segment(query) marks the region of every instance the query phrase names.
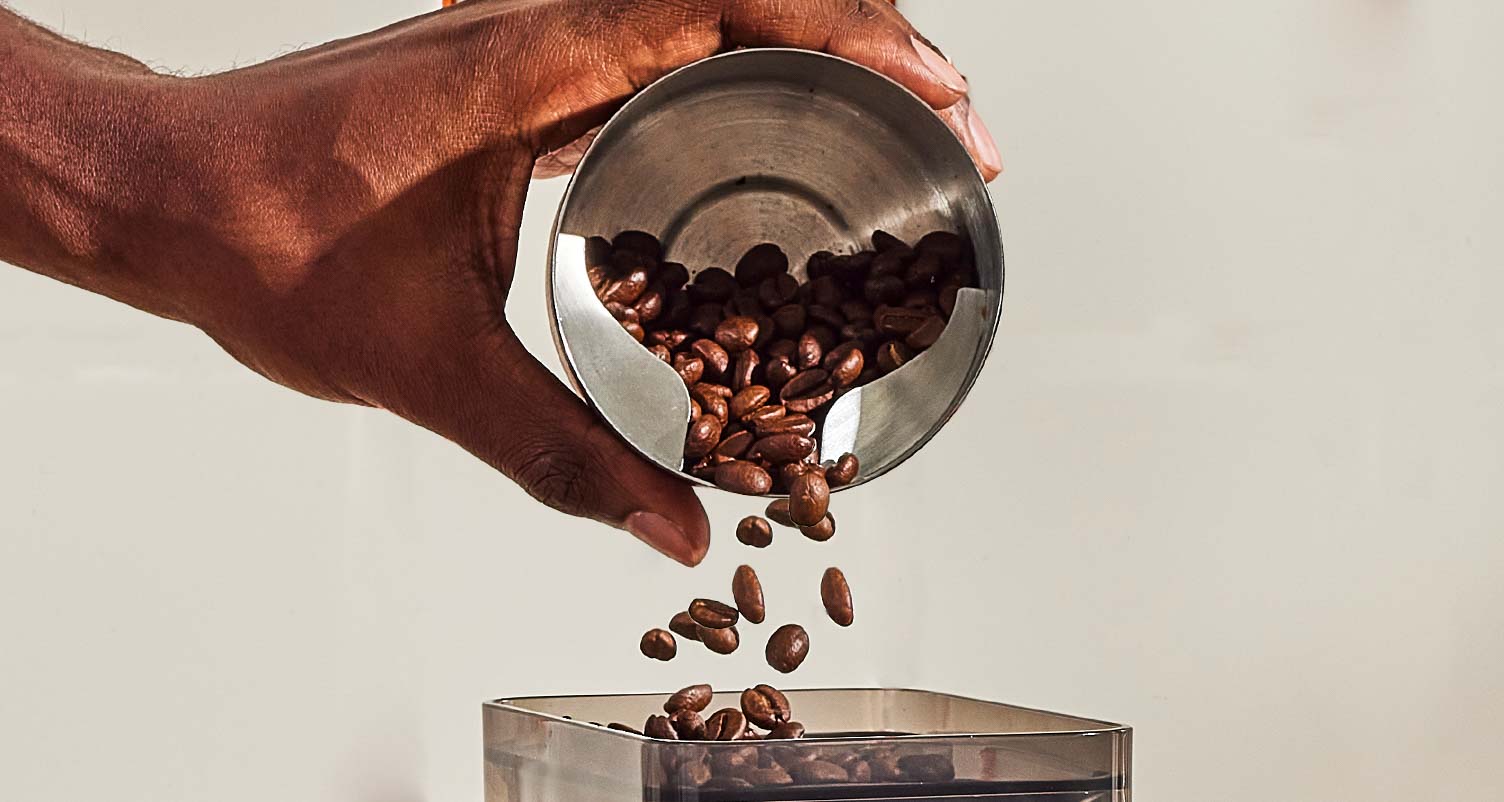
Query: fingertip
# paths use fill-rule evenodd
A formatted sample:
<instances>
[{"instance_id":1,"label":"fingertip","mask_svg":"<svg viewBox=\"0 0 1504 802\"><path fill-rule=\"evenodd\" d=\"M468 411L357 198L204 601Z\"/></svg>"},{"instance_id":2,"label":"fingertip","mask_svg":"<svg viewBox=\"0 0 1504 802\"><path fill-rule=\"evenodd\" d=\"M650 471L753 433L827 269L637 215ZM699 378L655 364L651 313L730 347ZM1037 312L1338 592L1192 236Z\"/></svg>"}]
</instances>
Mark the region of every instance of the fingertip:
<instances>
[{"instance_id":1,"label":"fingertip","mask_svg":"<svg viewBox=\"0 0 1504 802\"><path fill-rule=\"evenodd\" d=\"M677 521L662 513L646 510L640 510L629 514L623 522L624 528L640 540L664 555L685 566L692 567L698 565L707 554L709 545L708 521L703 510L698 507L687 521Z\"/></svg>"}]
</instances>

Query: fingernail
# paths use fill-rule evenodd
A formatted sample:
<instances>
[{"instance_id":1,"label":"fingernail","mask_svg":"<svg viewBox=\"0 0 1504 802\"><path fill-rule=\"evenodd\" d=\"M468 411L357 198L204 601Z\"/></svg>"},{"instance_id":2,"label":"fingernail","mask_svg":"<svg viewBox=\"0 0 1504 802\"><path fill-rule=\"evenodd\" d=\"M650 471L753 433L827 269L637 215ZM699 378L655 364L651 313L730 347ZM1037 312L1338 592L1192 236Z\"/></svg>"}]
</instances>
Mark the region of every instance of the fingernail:
<instances>
[{"instance_id":1,"label":"fingernail","mask_svg":"<svg viewBox=\"0 0 1504 802\"><path fill-rule=\"evenodd\" d=\"M1002 160L996 143L989 130L975 109L970 109L968 116L968 128L975 148L978 161L986 168L993 172L1000 173L1004 170Z\"/></svg>"},{"instance_id":2,"label":"fingernail","mask_svg":"<svg viewBox=\"0 0 1504 802\"><path fill-rule=\"evenodd\" d=\"M638 511L627 516L624 523L626 529L633 535L669 558L688 566L693 566L696 562L693 548L682 530L670 520L659 514L645 511Z\"/></svg>"},{"instance_id":3,"label":"fingernail","mask_svg":"<svg viewBox=\"0 0 1504 802\"><path fill-rule=\"evenodd\" d=\"M964 94L967 90L967 83L965 79L954 66L936 51L917 37L911 35L911 43L921 60L933 75L948 88L955 92Z\"/></svg>"}]
</instances>

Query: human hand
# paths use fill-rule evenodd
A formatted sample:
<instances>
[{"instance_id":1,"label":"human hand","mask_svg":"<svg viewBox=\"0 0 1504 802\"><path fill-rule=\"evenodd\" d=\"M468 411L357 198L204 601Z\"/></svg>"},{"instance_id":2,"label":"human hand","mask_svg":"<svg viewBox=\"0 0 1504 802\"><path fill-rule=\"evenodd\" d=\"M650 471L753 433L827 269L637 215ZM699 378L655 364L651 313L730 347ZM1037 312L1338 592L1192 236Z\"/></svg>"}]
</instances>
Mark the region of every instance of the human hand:
<instances>
[{"instance_id":1,"label":"human hand","mask_svg":"<svg viewBox=\"0 0 1504 802\"><path fill-rule=\"evenodd\" d=\"M946 116L990 179L1001 169L995 147L966 101L966 82L886 3L863 0L472 0L374 32L218 76L131 81L158 133L120 158L121 206L139 210L111 250L142 265L142 285L101 289L136 305L198 325L247 367L310 396L388 409L465 447L551 507L620 527L682 564L696 564L709 548L708 521L689 484L639 457L525 349L505 318L524 200L531 176L569 170L586 135L635 92L676 67L733 47L782 46L828 51L888 74Z\"/></svg>"}]
</instances>

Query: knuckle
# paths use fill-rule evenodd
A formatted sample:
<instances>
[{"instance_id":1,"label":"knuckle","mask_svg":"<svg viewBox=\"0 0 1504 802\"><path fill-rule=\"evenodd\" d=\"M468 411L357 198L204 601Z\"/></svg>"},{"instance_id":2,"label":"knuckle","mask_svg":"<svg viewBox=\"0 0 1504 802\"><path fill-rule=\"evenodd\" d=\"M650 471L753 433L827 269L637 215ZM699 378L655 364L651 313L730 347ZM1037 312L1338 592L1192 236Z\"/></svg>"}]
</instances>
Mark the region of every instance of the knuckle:
<instances>
[{"instance_id":1,"label":"knuckle","mask_svg":"<svg viewBox=\"0 0 1504 802\"><path fill-rule=\"evenodd\" d=\"M529 494L543 503L570 514L581 514L586 511L591 498L590 493L589 467L586 458L576 450L554 441L544 440L527 440L513 444L505 462L509 467L512 478Z\"/></svg>"}]
</instances>

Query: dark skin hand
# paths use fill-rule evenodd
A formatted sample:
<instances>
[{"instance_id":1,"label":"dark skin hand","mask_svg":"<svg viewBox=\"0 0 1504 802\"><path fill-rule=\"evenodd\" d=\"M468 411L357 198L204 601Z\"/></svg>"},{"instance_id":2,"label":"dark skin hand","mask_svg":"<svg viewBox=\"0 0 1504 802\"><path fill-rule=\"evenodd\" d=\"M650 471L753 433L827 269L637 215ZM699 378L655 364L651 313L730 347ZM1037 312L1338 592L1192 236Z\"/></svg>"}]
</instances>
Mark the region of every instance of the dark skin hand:
<instances>
[{"instance_id":1,"label":"dark skin hand","mask_svg":"<svg viewBox=\"0 0 1504 802\"><path fill-rule=\"evenodd\" d=\"M456 442L556 509L615 525L686 565L702 560L710 542L707 517L687 482L641 459L526 351L504 317L529 178L568 171L590 133L632 94L674 68L737 46L781 46L823 50L883 72L938 109L968 146L989 180L1002 170L995 145L967 103L965 81L887 3L861 0L471 0L451 8L245 69L193 79L157 74L130 58L63 40L0 9L0 176L0 259L200 328L245 365L276 382L316 398L381 407Z\"/></svg>"}]
</instances>

